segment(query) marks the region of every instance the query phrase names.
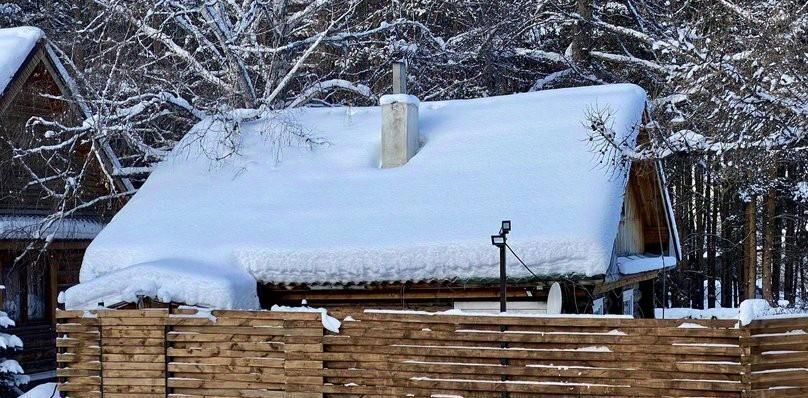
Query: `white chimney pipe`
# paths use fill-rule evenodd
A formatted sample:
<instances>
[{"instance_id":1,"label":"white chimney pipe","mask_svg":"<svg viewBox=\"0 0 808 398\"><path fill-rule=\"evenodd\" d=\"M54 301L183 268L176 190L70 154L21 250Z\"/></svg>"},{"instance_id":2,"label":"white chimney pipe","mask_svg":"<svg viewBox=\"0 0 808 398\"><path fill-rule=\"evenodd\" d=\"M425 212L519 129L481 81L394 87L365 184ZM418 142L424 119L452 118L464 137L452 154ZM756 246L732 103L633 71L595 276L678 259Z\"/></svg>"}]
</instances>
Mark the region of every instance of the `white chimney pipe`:
<instances>
[{"instance_id":1,"label":"white chimney pipe","mask_svg":"<svg viewBox=\"0 0 808 398\"><path fill-rule=\"evenodd\" d=\"M406 66L402 63L394 63L393 72L394 81L393 86L394 94L381 96L380 101L382 116L381 147L381 156L380 163L382 168L398 167L408 162L415 154L419 148L418 107L419 101L417 97L406 94Z\"/></svg>"}]
</instances>

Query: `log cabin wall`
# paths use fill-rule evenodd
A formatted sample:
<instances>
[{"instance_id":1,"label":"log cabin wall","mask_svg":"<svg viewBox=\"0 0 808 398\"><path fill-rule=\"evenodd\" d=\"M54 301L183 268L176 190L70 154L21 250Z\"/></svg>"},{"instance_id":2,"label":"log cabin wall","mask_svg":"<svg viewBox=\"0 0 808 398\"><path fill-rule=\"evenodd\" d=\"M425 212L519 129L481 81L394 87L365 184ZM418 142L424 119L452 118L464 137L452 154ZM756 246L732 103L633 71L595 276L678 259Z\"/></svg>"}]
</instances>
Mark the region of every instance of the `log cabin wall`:
<instances>
[{"instance_id":1,"label":"log cabin wall","mask_svg":"<svg viewBox=\"0 0 808 398\"><path fill-rule=\"evenodd\" d=\"M288 286L265 284L259 284L259 297L263 308L269 308L275 304L293 306L299 306L304 299L309 306L322 307L340 314L361 311L365 309L385 309L431 311L442 311L454 308L455 302L499 302L498 282L462 284L458 283L434 281L417 283L382 283L312 288L307 286ZM582 280L577 282L561 281L563 296L563 313L591 313L591 303L592 291L598 280ZM508 302L546 302L552 280L528 283L508 282Z\"/></svg>"},{"instance_id":2,"label":"log cabin wall","mask_svg":"<svg viewBox=\"0 0 808 398\"><path fill-rule=\"evenodd\" d=\"M12 142L15 146L24 148L33 146L38 139L37 135L45 132L40 129L30 129L26 127L28 120L36 116L54 119L63 122L73 117L70 107L66 102L43 97L43 94L58 96L62 94L58 85L43 61L42 49L34 52L28 64L18 72L18 76L28 76L10 85L4 97L5 110L0 110L0 162L3 166L0 170L0 209L25 211L40 210L48 211L55 204L45 198L44 191L38 187L25 187L31 179L30 173L12 160L12 149L7 142ZM30 165L37 172L44 174L47 165L43 162Z\"/></svg>"},{"instance_id":3,"label":"log cabin wall","mask_svg":"<svg viewBox=\"0 0 808 398\"><path fill-rule=\"evenodd\" d=\"M617 256L623 256L633 254L639 254L645 252L645 245L643 232L644 228L644 221L640 213L641 209L635 192L634 185L629 185L624 198L624 202L618 232L615 250Z\"/></svg>"},{"instance_id":4,"label":"log cabin wall","mask_svg":"<svg viewBox=\"0 0 808 398\"><path fill-rule=\"evenodd\" d=\"M18 325L8 332L18 335L24 343L24 349L17 358L28 374L54 370L56 365L55 328L55 312L57 294L78 282L79 268L88 240L60 239L53 240L45 252L41 252L39 243L26 254L26 249L33 241L22 230L0 231L0 283L7 287L3 294L2 307ZM34 48L0 97L0 215L29 217L33 220L44 215L51 214L58 204L39 185L28 185L32 177L20 162L13 160L13 148L28 148L51 143L45 137L45 128L32 128L26 125L33 116L70 125L80 122L83 118L76 103L66 100L54 99L47 96L70 98L70 94L47 54L44 42L40 42ZM84 195L79 201L108 192L109 187L98 163L94 161L85 172L86 178L81 182ZM119 203L114 207L104 205L83 210L77 213L92 220L102 220L120 207ZM48 176L46 162L30 159L25 164L41 176ZM89 145L79 145L67 156L82 160L88 156ZM57 179L52 182L57 193L64 183ZM67 203L68 209L75 203Z\"/></svg>"},{"instance_id":5,"label":"log cabin wall","mask_svg":"<svg viewBox=\"0 0 808 398\"><path fill-rule=\"evenodd\" d=\"M78 283L78 271L84 251L90 241L56 242L54 248L43 253L29 254L15 264L15 259L23 254L25 242L0 242L0 273L6 286L6 292L3 296L2 308L17 325L4 331L19 336L25 347L16 358L28 374L55 370L56 365L55 324L56 297L58 293Z\"/></svg>"},{"instance_id":6,"label":"log cabin wall","mask_svg":"<svg viewBox=\"0 0 808 398\"><path fill-rule=\"evenodd\" d=\"M68 100L53 99L46 96L63 97L70 97L44 50L44 45L39 43L25 64L18 72L13 83L9 84L4 94L0 99L0 212L5 213L40 214L49 212L58 204L47 196L45 189L38 185L28 185L33 176L17 161L12 161L12 148L8 142L19 148L31 148L40 145L57 143L56 138L49 140L45 138L45 128L26 126L31 117L40 117L47 120L57 121L66 125L78 124L83 118L77 104ZM82 201L96 197L110 191L110 183L104 175L98 162L91 162L85 172L82 182ZM84 209L78 213L82 215L95 215L104 214L109 216L121 207L123 203L116 203ZM82 165L90 150L90 144L81 143L71 148L72 153L64 155L68 158L72 156L78 165ZM38 162L29 158L25 164L40 176L48 176L48 166L44 161ZM63 182L56 178L52 183L55 191L59 192Z\"/></svg>"}]
</instances>

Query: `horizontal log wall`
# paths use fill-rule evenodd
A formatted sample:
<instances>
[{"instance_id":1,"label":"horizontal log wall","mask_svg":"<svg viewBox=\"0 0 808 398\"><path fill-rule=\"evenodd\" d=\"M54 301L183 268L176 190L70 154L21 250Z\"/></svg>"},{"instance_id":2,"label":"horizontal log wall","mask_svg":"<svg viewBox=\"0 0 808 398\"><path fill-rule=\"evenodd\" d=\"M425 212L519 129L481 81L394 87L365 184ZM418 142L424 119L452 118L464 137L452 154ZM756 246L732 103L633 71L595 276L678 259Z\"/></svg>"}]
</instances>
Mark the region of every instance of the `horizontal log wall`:
<instances>
[{"instance_id":1,"label":"horizontal log wall","mask_svg":"<svg viewBox=\"0 0 808 398\"><path fill-rule=\"evenodd\" d=\"M790 318L753 321L748 327L749 337L742 339L742 344L749 353L748 365L751 371L751 396L757 398L808 397L808 318Z\"/></svg>"},{"instance_id":2,"label":"horizontal log wall","mask_svg":"<svg viewBox=\"0 0 808 398\"><path fill-rule=\"evenodd\" d=\"M737 328L737 321L684 321L599 318L545 318L365 313L343 323L341 334L324 336L324 353L289 355L322 360L324 365L325 395L331 397L362 396L424 396L501 397L504 391L511 397L562 396L740 397L744 386L740 341L743 331Z\"/></svg>"},{"instance_id":3,"label":"horizontal log wall","mask_svg":"<svg viewBox=\"0 0 808 398\"><path fill-rule=\"evenodd\" d=\"M288 360L287 355L295 352L322 351L323 331L319 313L284 313L260 311L213 311L211 315L197 314L195 310L176 310L170 315L166 309L144 310L58 311L57 339L60 389L68 398L131 398L274 397L307 398L322 397L321 361L309 359Z\"/></svg>"}]
</instances>

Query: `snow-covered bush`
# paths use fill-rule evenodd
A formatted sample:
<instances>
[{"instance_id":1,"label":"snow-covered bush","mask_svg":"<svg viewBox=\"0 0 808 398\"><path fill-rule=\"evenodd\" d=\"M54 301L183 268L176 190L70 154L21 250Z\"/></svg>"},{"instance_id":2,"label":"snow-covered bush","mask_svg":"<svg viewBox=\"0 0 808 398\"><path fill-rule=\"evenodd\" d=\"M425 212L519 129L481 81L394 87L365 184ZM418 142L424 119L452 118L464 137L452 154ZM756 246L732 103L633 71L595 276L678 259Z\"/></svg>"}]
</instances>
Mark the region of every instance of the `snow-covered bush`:
<instances>
[{"instance_id":1,"label":"snow-covered bush","mask_svg":"<svg viewBox=\"0 0 808 398\"><path fill-rule=\"evenodd\" d=\"M0 394L4 395L14 387L28 382L28 376L25 376L22 368L17 361L8 357L8 355L21 350L24 344L19 337L15 335L0 332ZM4 329L15 326L15 322L9 318L7 313L0 311L0 328Z\"/></svg>"}]
</instances>

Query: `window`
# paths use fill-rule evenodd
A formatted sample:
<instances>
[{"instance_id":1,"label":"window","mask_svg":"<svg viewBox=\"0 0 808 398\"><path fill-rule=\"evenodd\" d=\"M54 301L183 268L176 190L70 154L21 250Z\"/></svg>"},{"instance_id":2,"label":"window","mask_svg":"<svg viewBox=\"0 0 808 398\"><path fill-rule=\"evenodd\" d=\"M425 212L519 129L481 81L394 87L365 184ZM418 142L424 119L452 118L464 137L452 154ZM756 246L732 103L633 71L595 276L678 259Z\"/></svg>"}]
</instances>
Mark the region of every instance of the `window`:
<instances>
[{"instance_id":1,"label":"window","mask_svg":"<svg viewBox=\"0 0 808 398\"><path fill-rule=\"evenodd\" d=\"M43 321L47 319L49 312L49 291L48 287L49 281L48 261L44 258L33 262L22 261L14 265L13 258L3 262L3 283L7 289L3 292L4 302L4 310L19 326L30 322Z\"/></svg>"},{"instance_id":2,"label":"window","mask_svg":"<svg viewBox=\"0 0 808 398\"><path fill-rule=\"evenodd\" d=\"M593 300L593 314L596 315L604 315L604 299L603 297Z\"/></svg>"},{"instance_id":3,"label":"window","mask_svg":"<svg viewBox=\"0 0 808 398\"><path fill-rule=\"evenodd\" d=\"M623 290L623 315L629 315L634 316L634 289Z\"/></svg>"}]
</instances>

